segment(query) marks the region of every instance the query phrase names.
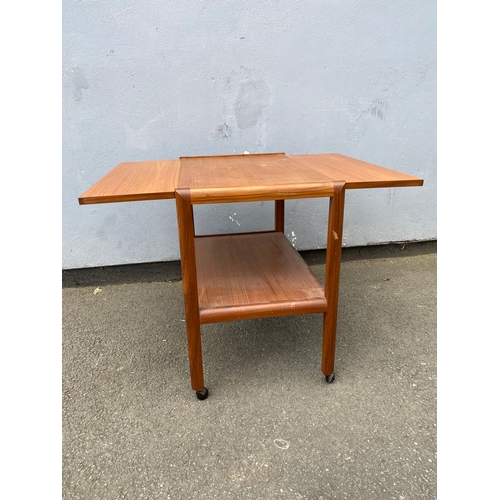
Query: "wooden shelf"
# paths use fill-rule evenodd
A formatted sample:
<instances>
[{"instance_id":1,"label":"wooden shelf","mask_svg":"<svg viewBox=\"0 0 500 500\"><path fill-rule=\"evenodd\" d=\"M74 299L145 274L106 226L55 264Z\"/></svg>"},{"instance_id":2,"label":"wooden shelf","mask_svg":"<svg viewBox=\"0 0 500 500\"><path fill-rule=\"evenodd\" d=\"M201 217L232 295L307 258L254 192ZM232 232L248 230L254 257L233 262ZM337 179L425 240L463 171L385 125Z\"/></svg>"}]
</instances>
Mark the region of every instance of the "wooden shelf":
<instances>
[{"instance_id":1,"label":"wooden shelf","mask_svg":"<svg viewBox=\"0 0 500 500\"><path fill-rule=\"evenodd\" d=\"M196 268L200 317L200 323L208 323L275 316L326 312L327 306L323 287L309 267L287 239L282 232L269 232L223 235L200 236L195 238Z\"/></svg>"}]
</instances>

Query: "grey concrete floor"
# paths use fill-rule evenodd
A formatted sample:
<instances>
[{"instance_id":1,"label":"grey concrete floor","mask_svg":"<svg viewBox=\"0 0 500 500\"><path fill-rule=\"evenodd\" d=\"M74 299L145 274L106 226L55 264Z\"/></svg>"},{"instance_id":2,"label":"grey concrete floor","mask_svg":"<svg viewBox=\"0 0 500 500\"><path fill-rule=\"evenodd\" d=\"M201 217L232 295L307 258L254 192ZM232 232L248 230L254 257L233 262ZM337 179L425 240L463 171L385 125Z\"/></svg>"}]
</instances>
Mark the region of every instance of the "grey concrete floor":
<instances>
[{"instance_id":1,"label":"grey concrete floor","mask_svg":"<svg viewBox=\"0 0 500 500\"><path fill-rule=\"evenodd\" d=\"M178 263L70 271L63 274L63 498L68 499L276 499L436 499L436 244L430 243L344 250L342 263L335 382L327 385L321 372L321 314L202 325L205 380L211 394L206 401L198 401L190 387L182 292ZM305 258L320 278L325 273L322 252L305 252Z\"/></svg>"}]
</instances>

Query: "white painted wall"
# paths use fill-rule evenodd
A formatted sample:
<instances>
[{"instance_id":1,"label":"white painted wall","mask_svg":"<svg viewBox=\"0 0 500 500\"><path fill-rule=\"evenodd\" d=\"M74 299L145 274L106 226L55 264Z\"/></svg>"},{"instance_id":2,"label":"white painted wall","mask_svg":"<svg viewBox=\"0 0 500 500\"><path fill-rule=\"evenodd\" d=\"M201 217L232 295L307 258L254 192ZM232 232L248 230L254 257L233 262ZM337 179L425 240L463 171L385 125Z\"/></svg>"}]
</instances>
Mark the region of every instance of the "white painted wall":
<instances>
[{"instance_id":1,"label":"white painted wall","mask_svg":"<svg viewBox=\"0 0 500 500\"><path fill-rule=\"evenodd\" d=\"M175 206L172 200L80 206L76 198L120 162L154 159L174 159L180 156L283 151L289 154L340 153L425 178L424 187L347 191L343 245L352 246L436 238L436 6L435 1L331 0L288 1L154 0L63 0L63 269L179 259ZM225 205L197 207L197 225L200 232L248 230L272 226L272 205L257 203L249 207ZM326 200L287 201L287 233L299 250L325 247Z\"/></svg>"}]
</instances>

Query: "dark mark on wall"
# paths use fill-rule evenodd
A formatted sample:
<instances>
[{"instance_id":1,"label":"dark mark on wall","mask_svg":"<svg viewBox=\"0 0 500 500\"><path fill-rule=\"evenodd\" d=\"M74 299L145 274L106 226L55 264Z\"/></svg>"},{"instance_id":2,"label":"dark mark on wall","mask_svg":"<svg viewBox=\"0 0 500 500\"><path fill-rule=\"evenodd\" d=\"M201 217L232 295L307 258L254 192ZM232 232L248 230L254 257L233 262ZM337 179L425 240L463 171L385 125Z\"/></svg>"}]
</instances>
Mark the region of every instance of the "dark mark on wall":
<instances>
[{"instance_id":1,"label":"dark mark on wall","mask_svg":"<svg viewBox=\"0 0 500 500\"><path fill-rule=\"evenodd\" d=\"M369 110L370 114L382 120L385 118L385 114L388 108L388 104L386 100L384 99L373 99L370 104L370 106Z\"/></svg>"},{"instance_id":2,"label":"dark mark on wall","mask_svg":"<svg viewBox=\"0 0 500 500\"><path fill-rule=\"evenodd\" d=\"M214 135L215 139L221 139L228 140L232 135L231 128L225 123L219 126L218 126L214 132Z\"/></svg>"}]
</instances>

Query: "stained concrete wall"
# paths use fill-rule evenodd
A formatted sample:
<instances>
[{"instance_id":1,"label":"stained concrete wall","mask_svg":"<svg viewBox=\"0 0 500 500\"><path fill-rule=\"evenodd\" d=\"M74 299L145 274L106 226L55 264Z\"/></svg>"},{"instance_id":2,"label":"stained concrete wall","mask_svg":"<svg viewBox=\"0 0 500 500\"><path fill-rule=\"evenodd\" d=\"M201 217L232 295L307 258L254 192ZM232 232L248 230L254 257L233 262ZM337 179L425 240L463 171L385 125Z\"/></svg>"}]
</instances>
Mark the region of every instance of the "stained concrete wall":
<instances>
[{"instance_id":1,"label":"stained concrete wall","mask_svg":"<svg viewBox=\"0 0 500 500\"><path fill-rule=\"evenodd\" d=\"M63 269L179 259L175 206L173 200L79 206L76 198L120 162L154 159L174 159L180 156L282 151L293 154L337 152L425 178L425 187L350 191L346 195L344 246L436 239L436 5L434 1L332 1L310 0L305 2L190 0L186 1L110 0L106 2L63 0ZM272 227L273 215L269 202L249 205L197 206L196 221L199 232L246 230ZM299 250L325 247L326 200L303 200L286 202L286 234Z\"/></svg>"}]
</instances>

